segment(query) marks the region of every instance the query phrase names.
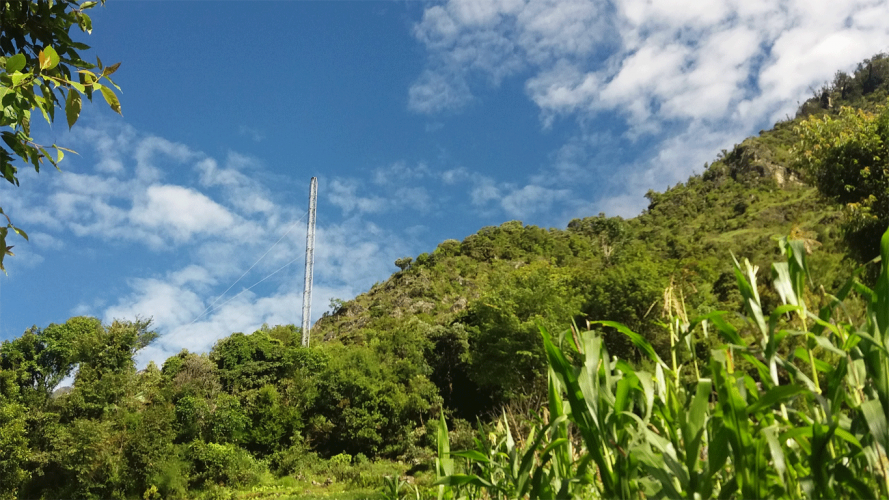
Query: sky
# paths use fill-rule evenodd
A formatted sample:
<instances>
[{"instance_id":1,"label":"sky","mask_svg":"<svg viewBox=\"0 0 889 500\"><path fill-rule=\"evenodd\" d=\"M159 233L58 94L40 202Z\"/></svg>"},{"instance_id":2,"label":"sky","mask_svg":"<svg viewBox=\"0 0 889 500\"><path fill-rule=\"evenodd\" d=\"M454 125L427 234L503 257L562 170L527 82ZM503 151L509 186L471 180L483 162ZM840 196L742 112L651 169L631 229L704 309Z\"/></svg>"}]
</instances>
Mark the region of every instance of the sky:
<instances>
[{"instance_id":1,"label":"sky","mask_svg":"<svg viewBox=\"0 0 889 500\"><path fill-rule=\"evenodd\" d=\"M646 191L661 191L699 172L723 150L789 116L838 70L851 71L862 60L889 48L889 1L788 0L611 0L275 1L268 2L111 0L92 11L94 33L81 37L106 64L123 63L114 77L121 89L122 118L100 101L85 105L80 121L69 131L64 122L34 130L36 141L73 148L58 171L21 169L21 187L0 186L3 208L31 240L9 238L16 254L5 261L8 274L0 277L0 339L12 339L33 325L43 327L80 314L104 320L151 318L160 339L139 354L139 362L160 361L184 348L202 353L231 332L252 332L263 324L300 324L309 181L315 175L319 182L312 320L329 310L330 299L350 299L389 277L398 258L432 251L443 239L462 239L483 227L514 220L543 227L564 228L571 219L601 213L633 218L647 206Z\"/></svg>"}]
</instances>

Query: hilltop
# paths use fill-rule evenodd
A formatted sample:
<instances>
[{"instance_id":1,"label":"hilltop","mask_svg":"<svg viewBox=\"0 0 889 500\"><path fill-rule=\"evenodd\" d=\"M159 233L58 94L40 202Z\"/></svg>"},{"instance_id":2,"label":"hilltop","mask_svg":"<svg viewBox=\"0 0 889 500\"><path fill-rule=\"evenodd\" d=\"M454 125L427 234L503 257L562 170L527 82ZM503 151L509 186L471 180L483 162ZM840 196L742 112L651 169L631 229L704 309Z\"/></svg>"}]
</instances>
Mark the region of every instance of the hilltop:
<instances>
[{"instance_id":1,"label":"hilltop","mask_svg":"<svg viewBox=\"0 0 889 500\"><path fill-rule=\"evenodd\" d=\"M662 193L648 191L649 206L642 214L628 220L603 214L571 221L566 229L545 229L513 221L485 228L461 241L446 240L430 252L397 260L398 272L352 300L338 303L336 308L318 321L312 331L312 342L372 346L391 341L421 342L430 378L440 389L444 404L466 418L542 393L545 375L537 325L559 332L572 321L606 319L624 322L665 353L670 345L660 324L664 289L672 285L683 297L689 315L715 310L741 311L740 297L735 289L730 257L746 258L766 271L778 252L775 242L786 234L807 239L811 252L810 261L820 285L831 290L856 262L848 258L840 225L843 207L820 196L796 168L793 150L800 137L793 131L801 120L813 115L834 114L843 106L871 109L886 101L889 84L889 60L880 54L860 64L855 74L839 73L799 107L798 114L722 152L698 174ZM622 335L608 336L609 352L632 360L637 355ZM770 307L779 303L765 272L759 287L764 303Z\"/></svg>"}]
</instances>

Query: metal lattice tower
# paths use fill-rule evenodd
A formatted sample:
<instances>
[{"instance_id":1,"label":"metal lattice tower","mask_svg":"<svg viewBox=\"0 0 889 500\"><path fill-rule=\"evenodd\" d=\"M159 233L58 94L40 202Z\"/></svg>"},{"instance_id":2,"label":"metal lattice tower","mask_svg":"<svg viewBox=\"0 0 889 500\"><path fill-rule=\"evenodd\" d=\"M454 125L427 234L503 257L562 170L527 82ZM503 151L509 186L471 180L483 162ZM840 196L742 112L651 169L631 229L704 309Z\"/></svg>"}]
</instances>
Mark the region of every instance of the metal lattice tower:
<instances>
[{"instance_id":1,"label":"metal lattice tower","mask_svg":"<svg viewBox=\"0 0 889 500\"><path fill-rule=\"evenodd\" d=\"M305 273L304 291L302 317L302 345L307 348L309 344L310 321L311 317L311 300L313 276L314 252L316 213L317 189L317 177L312 177L311 181L308 216L307 227L306 250Z\"/></svg>"}]
</instances>

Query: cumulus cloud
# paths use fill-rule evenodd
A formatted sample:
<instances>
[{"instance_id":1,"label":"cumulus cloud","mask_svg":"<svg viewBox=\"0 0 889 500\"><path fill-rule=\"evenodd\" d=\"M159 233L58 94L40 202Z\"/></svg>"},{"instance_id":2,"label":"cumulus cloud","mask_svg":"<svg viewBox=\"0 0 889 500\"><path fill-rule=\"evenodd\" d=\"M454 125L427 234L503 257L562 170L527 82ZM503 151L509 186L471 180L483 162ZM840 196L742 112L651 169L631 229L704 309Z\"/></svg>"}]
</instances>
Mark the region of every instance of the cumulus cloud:
<instances>
[{"instance_id":1,"label":"cumulus cloud","mask_svg":"<svg viewBox=\"0 0 889 500\"><path fill-rule=\"evenodd\" d=\"M274 204L271 200L268 189L254 178L245 174L244 171L257 170L261 168L259 162L249 157L233 152L229 152L222 166L213 158L204 158L196 164L196 168L200 175L200 184L204 187L222 188L225 192L226 196L235 207L250 214L259 213L270 215L274 215Z\"/></svg>"},{"instance_id":2,"label":"cumulus cloud","mask_svg":"<svg viewBox=\"0 0 889 500\"><path fill-rule=\"evenodd\" d=\"M238 129L238 133L243 136L250 138L252 141L257 143L263 141L265 138L265 134L258 129L250 127L244 125L240 125Z\"/></svg>"},{"instance_id":3,"label":"cumulus cloud","mask_svg":"<svg viewBox=\"0 0 889 500\"><path fill-rule=\"evenodd\" d=\"M217 234L233 227L236 219L228 210L201 193L186 187L171 185L152 185L147 188L144 198L135 201L128 218L137 225L166 232L176 241L185 241L197 234L204 233Z\"/></svg>"},{"instance_id":4,"label":"cumulus cloud","mask_svg":"<svg viewBox=\"0 0 889 500\"><path fill-rule=\"evenodd\" d=\"M207 351L221 338L237 331L252 332L264 324L300 324L305 248L305 202L279 201L262 181L266 174L258 160L232 151L216 158L164 138L140 132L126 125L83 126L68 140L83 156L83 161L73 161L64 172L36 182L26 178L7 206L21 216L16 220L31 229L33 244L25 247L16 261L22 267L39 265L44 259L40 252L114 244L123 252L164 255L164 264L117 268L122 283L102 297L86 297L71 313L96 315L104 320L150 318L161 336L156 343L140 353L138 362L161 361L180 350ZM423 163L396 162L367 172L366 178L321 179L327 200L344 210L345 218L320 219L317 229L312 321L322 316L331 298L351 298L393 271L395 259L418 250L414 232L381 226L364 218L384 211L410 214L429 209L434 201L421 182L440 177Z\"/></svg>"},{"instance_id":5,"label":"cumulus cloud","mask_svg":"<svg viewBox=\"0 0 889 500\"><path fill-rule=\"evenodd\" d=\"M645 206L641 194L650 188L659 189L684 178L722 149L794 112L798 101L831 77L837 69L851 70L855 63L889 47L889 26L879 20L889 17L889 4L883 1L861 0L846 2L815 0L690 2L677 0L622 0L614 3L601 0L448 0L427 7L413 34L427 48L428 66L408 90L412 110L429 114L458 110L505 78L523 78L526 97L538 107L544 129L565 118L576 119L575 135L555 157L547 171L531 178L524 191L501 195L499 185L477 183L473 190L473 201L480 204L504 196L506 210L515 210L522 195L533 199L533 188L586 171L599 179L602 203L624 211ZM607 123L605 132L618 135L614 149L633 148L642 151L642 158L621 166L619 177L598 171L593 159L597 154L595 135L603 132L602 116L621 116L622 123ZM564 162L564 152L574 148L574 157ZM636 194L638 202L629 203L627 196ZM425 96L415 102L413 94Z\"/></svg>"}]
</instances>

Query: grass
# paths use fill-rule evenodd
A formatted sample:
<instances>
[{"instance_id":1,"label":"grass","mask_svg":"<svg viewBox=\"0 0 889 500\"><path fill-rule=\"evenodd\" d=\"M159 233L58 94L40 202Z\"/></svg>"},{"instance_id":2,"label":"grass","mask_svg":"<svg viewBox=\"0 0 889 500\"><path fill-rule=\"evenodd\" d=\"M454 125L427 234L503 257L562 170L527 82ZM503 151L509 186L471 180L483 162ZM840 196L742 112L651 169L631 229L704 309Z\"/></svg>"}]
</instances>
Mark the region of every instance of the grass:
<instances>
[{"instance_id":1,"label":"grass","mask_svg":"<svg viewBox=\"0 0 889 500\"><path fill-rule=\"evenodd\" d=\"M298 481L286 477L283 481L279 481L275 484L252 488L248 490L231 491L231 498L235 500L262 500L269 499L292 500L318 500L322 499L335 500L381 500L385 498L378 490L364 487L356 487L349 483L339 483L335 482L329 485L315 485L310 481Z\"/></svg>"}]
</instances>

